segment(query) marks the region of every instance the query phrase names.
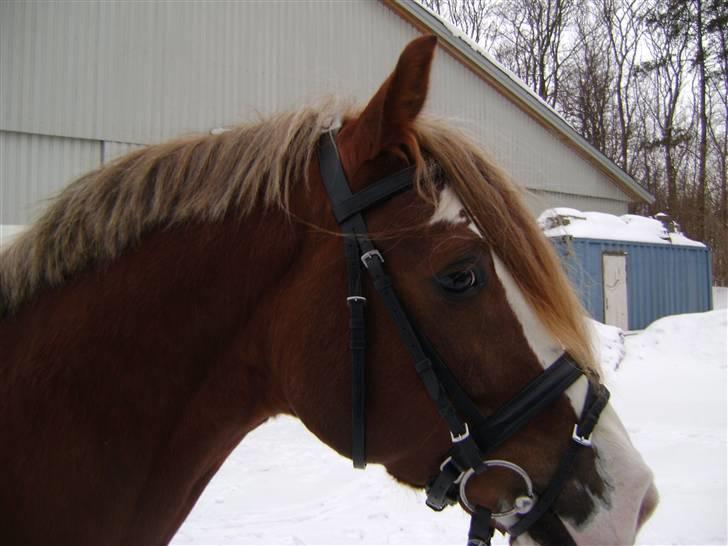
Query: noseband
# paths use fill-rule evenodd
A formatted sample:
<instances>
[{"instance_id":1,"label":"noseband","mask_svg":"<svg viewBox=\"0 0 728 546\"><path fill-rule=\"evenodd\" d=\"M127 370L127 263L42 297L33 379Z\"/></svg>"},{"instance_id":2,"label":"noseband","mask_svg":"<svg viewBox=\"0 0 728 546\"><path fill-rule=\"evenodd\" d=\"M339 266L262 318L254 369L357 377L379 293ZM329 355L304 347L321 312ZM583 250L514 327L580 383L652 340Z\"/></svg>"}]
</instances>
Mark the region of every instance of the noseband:
<instances>
[{"instance_id":1,"label":"noseband","mask_svg":"<svg viewBox=\"0 0 728 546\"><path fill-rule=\"evenodd\" d=\"M452 446L436 475L428 482L426 504L437 512L459 500L472 514L468 546L489 545L495 527L494 518L517 516L517 522L507 529L514 538L525 532L549 510L571 473L571 468L579 450L592 447L589 438L610 395L603 385L590 381L581 415L573 430L571 441L548 485L537 495L526 471L512 462L486 458L490 453L513 435L553 402L583 374L566 352L492 415L484 416L436 352L424 334L414 327L400 301L384 268L384 258L369 238L363 212L411 188L414 171L412 167L386 177L353 194L350 189L335 144L336 133L332 131L321 136L319 151L320 170L334 215L344 235L348 291L347 303L350 311L350 348L352 355L352 420L353 424L352 459L356 469L366 466L365 424L365 313L366 299L363 294L362 269L366 270L375 288L382 298L414 363L416 371L450 431ZM470 478L494 467L502 467L519 474L526 486L526 494L516 498L511 508L494 513L489 508L473 505L466 496L466 486Z\"/></svg>"}]
</instances>

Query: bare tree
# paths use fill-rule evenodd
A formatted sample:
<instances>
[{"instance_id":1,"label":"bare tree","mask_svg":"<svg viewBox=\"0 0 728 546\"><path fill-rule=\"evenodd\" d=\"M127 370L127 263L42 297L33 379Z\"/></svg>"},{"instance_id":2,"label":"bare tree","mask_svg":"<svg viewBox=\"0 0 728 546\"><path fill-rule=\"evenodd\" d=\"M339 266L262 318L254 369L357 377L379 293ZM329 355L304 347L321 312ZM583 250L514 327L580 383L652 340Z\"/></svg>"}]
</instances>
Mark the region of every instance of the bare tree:
<instances>
[{"instance_id":1,"label":"bare tree","mask_svg":"<svg viewBox=\"0 0 728 546\"><path fill-rule=\"evenodd\" d=\"M502 23L499 29L500 37L495 47L496 57L513 71L553 108L559 103L559 89L562 71L569 58L577 51L567 39L567 30L574 19L578 4L575 0L502 0L498 7L498 16Z\"/></svg>"},{"instance_id":2,"label":"bare tree","mask_svg":"<svg viewBox=\"0 0 728 546\"><path fill-rule=\"evenodd\" d=\"M653 13L650 17L651 27L664 37L666 48L682 48L684 43L691 63L688 68L693 76L693 94L695 99L691 105L692 115L695 119L694 133L696 149L694 151L695 157L694 186L692 190L693 203L690 210L695 212L690 228L692 235L704 241L708 236L707 223L709 215L708 206L709 202L708 143L709 124L708 99L709 83L717 61L721 58L720 51L715 46L718 41L713 37L728 21L728 10L724 2L697 0L669 0L653 4ZM656 57L656 65L662 60ZM668 170L667 177L670 184L670 174Z\"/></svg>"},{"instance_id":3,"label":"bare tree","mask_svg":"<svg viewBox=\"0 0 728 546\"><path fill-rule=\"evenodd\" d=\"M647 105L646 112L653 120L657 132L650 142L643 143L645 147L658 146L662 149L664 160L664 173L667 192L667 209L674 216L678 216L678 186L675 156L678 146L687 140L687 132L676 124L684 83L689 52L687 35L676 33L671 20L652 10L646 18L650 29L647 41L652 60L642 63L640 70L650 81L651 93L643 97Z\"/></svg>"},{"instance_id":4,"label":"bare tree","mask_svg":"<svg viewBox=\"0 0 728 546\"><path fill-rule=\"evenodd\" d=\"M709 78L709 110L708 123L709 141L712 147L707 156L712 157L715 184L713 188L709 188L709 197L713 195L712 208L717 213L708 215L708 236L712 240L714 283L724 286L728 285L728 174L727 170L728 156L728 4L719 0L713 0L708 9L709 16L706 26L708 37L708 46L713 54L714 68ZM708 206L712 205L709 199Z\"/></svg>"},{"instance_id":5,"label":"bare tree","mask_svg":"<svg viewBox=\"0 0 728 546\"><path fill-rule=\"evenodd\" d=\"M645 0L597 0L598 26L604 29L608 40L608 44L614 66L614 101L619 133L619 143L618 155L613 156L619 165L628 172L633 171L630 162L636 101L637 69L639 61L638 56L639 46L645 26L639 15L644 8Z\"/></svg>"},{"instance_id":6,"label":"bare tree","mask_svg":"<svg viewBox=\"0 0 728 546\"><path fill-rule=\"evenodd\" d=\"M709 132L715 152L719 182L717 190L718 194L718 210L720 222L724 227L728 229L728 174L727 170L728 156L728 12L724 4L724 13L718 15L713 21L711 32L717 54L717 70L711 81L715 105L711 110L715 113L710 118Z\"/></svg>"},{"instance_id":7,"label":"bare tree","mask_svg":"<svg viewBox=\"0 0 728 546\"><path fill-rule=\"evenodd\" d=\"M474 41L487 49L491 47L498 34L496 22L493 17L496 9L496 2L487 0L420 0L423 5L439 15L447 19Z\"/></svg>"},{"instance_id":8,"label":"bare tree","mask_svg":"<svg viewBox=\"0 0 728 546\"><path fill-rule=\"evenodd\" d=\"M586 10L582 16L577 19L576 27L577 39L581 46L571 63L564 70L561 87L563 91L560 98L560 109L581 135L585 137L591 144L610 157L613 152L612 105L614 69L608 48L608 40L604 31L600 27L595 28L595 20Z\"/></svg>"},{"instance_id":9,"label":"bare tree","mask_svg":"<svg viewBox=\"0 0 728 546\"><path fill-rule=\"evenodd\" d=\"M698 227L697 234L700 240L705 240L707 234L706 229L707 172L707 136L708 126L707 103L707 87L706 66L707 62L705 46L705 22L702 0L694 0L695 13L694 20L694 25L696 49L695 64L697 68L697 84L699 127L698 162L698 188L697 197Z\"/></svg>"}]
</instances>

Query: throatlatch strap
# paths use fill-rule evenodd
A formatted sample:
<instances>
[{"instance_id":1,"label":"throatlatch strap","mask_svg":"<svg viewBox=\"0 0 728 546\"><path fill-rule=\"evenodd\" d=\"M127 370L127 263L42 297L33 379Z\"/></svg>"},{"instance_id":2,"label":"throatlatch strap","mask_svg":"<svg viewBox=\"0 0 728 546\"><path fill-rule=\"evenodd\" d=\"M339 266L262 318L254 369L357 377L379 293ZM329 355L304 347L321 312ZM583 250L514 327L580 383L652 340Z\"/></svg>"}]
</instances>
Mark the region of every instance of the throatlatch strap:
<instances>
[{"instance_id":1,"label":"throatlatch strap","mask_svg":"<svg viewBox=\"0 0 728 546\"><path fill-rule=\"evenodd\" d=\"M349 345L352 356L352 460L355 468L364 468L366 464L366 424L365 420L366 392L366 324L365 311L366 301L362 289L359 244L357 233L367 234L367 230L363 218L359 215L340 224L344 237L344 244L347 272L347 304L350 315L350 340ZM333 208L338 203L350 199L352 195L336 151L334 142L335 134L326 134L321 137L319 152L320 171Z\"/></svg>"},{"instance_id":2,"label":"throatlatch strap","mask_svg":"<svg viewBox=\"0 0 728 546\"><path fill-rule=\"evenodd\" d=\"M365 418L366 394L366 322L365 313L366 299L363 293L361 278L361 265L382 264L375 256L381 257L369 239L366 223L362 211L410 188L412 184L413 167L406 169L372 184L354 195L351 191L336 150L335 140L336 132L332 131L321 136L319 151L320 172L335 216L344 236L348 290L347 303L350 310L350 347L352 355L352 458L355 468L364 468L366 464L366 422ZM371 258L364 264L360 261L368 254Z\"/></svg>"},{"instance_id":3,"label":"throatlatch strap","mask_svg":"<svg viewBox=\"0 0 728 546\"><path fill-rule=\"evenodd\" d=\"M357 245L348 239L345 244L347 248L347 254L352 252L349 248L353 246L353 262L347 259L347 269L351 272L349 276L349 288L347 300L350 316L349 326L350 332L350 341L349 345L352 356L352 459L354 467L363 469L366 465L366 422L365 418L366 396L366 319L365 315L366 301L362 293L361 278L358 261Z\"/></svg>"}]
</instances>

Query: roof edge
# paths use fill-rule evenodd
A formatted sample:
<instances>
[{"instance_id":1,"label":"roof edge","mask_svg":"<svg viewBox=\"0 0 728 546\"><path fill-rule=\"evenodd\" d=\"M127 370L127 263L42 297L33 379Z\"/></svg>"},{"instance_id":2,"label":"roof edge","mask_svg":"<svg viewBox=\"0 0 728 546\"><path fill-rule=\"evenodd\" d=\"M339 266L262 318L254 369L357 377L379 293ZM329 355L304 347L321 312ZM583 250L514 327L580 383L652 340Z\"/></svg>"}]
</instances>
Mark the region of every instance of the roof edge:
<instances>
[{"instance_id":1,"label":"roof edge","mask_svg":"<svg viewBox=\"0 0 728 546\"><path fill-rule=\"evenodd\" d=\"M404 19L423 31L436 34L441 41L440 45L457 59L465 64L485 80L492 84L503 94L518 105L548 130L552 131L568 145L583 156L611 179L628 195L636 200L652 204L656 199L628 174L593 146L572 127L564 119L512 78L505 69L482 53L477 51L462 39L452 33L445 23L415 0L380 0L388 7Z\"/></svg>"}]
</instances>

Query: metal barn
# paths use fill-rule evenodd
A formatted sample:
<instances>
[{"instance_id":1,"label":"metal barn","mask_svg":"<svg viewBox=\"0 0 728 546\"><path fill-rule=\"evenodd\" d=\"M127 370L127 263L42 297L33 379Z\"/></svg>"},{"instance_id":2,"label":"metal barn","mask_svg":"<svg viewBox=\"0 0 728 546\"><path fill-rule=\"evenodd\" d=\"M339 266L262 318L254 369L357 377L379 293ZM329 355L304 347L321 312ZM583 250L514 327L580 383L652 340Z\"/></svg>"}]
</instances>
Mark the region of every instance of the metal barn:
<instances>
[{"instance_id":1,"label":"metal barn","mask_svg":"<svg viewBox=\"0 0 728 546\"><path fill-rule=\"evenodd\" d=\"M636 237L628 241L629 234L611 233L602 239L596 231L595 236L587 236L569 229L569 225L545 230L557 249L567 273L586 308L594 319L627 330L643 329L652 322L667 315L709 311L712 307L712 293L711 254L706 246L665 230L660 235L659 240L650 241L648 237ZM622 216L629 221L632 215Z\"/></svg>"},{"instance_id":2,"label":"metal barn","mask_svg":"<svg viewBox=\"0 0 728 546\"><path fill-rule=\"evenodd\" d=\"M630 203L652 200L646 191L575 132L573 128L519 80L446 23L413 0L378 0L274 2L165 2L45 1L5 0L0 3L0 226L28 225L42 208L44 201L77 176L135 148L191 132L201 132L295 107L332 93L360 101L367 100L392 69L405 43L422 34L435 34L440 39L427 108L438 115L451 117L471 131L511 177L530 190L530 204L535 214L557 205L624 215Z\"/></svg>"}]
</instances>

